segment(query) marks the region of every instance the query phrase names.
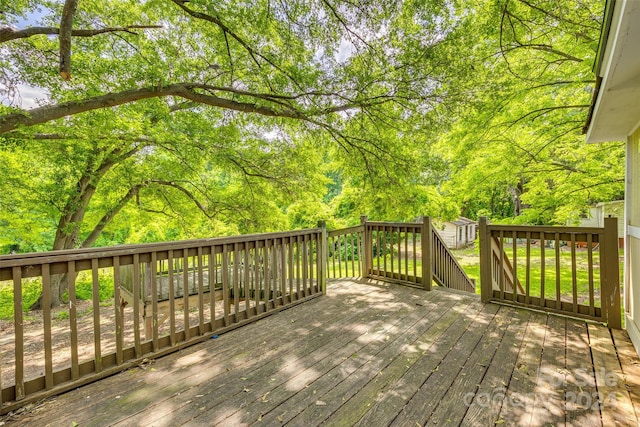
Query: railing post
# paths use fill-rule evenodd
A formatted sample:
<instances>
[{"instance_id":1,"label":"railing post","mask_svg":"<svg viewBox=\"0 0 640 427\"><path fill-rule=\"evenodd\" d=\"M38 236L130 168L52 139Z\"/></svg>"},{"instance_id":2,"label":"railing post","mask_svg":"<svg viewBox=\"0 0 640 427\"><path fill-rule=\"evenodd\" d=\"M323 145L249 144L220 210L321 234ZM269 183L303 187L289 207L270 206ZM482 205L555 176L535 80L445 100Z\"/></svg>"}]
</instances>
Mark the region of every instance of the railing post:
<instances>
[{"instance_id":1,"label":"railing post","mask_svg":"<svg viewBox=\"0 0 640 427\"><path fill-rule=\"evenodd\" d=\"M362 266L362 278L368 278L370 272L372 268L372 251L371 236L367 229L367 225L368 217L365 215L361 215L360 220L361 224L363 227L363 240L362 249L363 253L359 255L361 260Z\"/></svg>"},{"instance_id":2,"label":"railing post","mask_svg":"<svg viewBox=\"0 0 640 427\"><path fill-rule=\"evenodd\" d=\"M621 329L621 302L619 272L619 260L618 243L617 218L610 218L604 219L604 231L603 238L604 242L601 242L600 249L602 300L602 308L605 312L603 314L610 329Z\"/></svg>"},{"instance_id":3,"label":"railing post","mask_svg":"<svg viewBox=\"0 0 640 427\"><path fill-rule=\"evenodd\" d=\"M488 230L488 222L486 217L479 217L479 235L480 257L480 274L481 296L481 300L484 302L488 302L491 300L493 291L492 282L491 257L491 236Z\"/></svg>"},{"instance_id":4,"label":"railing post","mask_svg":"<svg viewBox=\"0 0 640 427\"><path fill-rule=\"evenodd\" d=\"M422 284L424 289L430 291L432 283L432 263L431 261L433 249L432 228L431 218L427 216L423 216L423 220L421 230L421 241L422 263Z\"/></svg>"},{"instance_id":5,"label":"railing post","mask_svg":"<svg viewBox=\"0 0 640 427\"><path fill-rule=\"evenodd\" d=\"M326 223L325 219L318 222L318 227L322 229L321 234L320 245L317 256L319 257L317 277L319 287L322 293L326 296L327 288L327 274L328 252L328 237Z\"/></svg>"}]
</instances>

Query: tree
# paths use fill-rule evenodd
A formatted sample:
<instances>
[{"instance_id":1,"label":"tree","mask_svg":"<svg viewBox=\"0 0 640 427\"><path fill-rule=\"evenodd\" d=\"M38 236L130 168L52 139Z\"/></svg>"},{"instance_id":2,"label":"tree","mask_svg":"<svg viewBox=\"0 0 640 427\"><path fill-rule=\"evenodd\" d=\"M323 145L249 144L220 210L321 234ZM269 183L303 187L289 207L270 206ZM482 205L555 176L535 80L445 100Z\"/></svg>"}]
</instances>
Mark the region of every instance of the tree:
<instances>
[{"instance_id":1,"label":"tree","mask_svg":"<svg viewBox=\"0 0 640 427\"><path fill-rule=\"evenodd\" d=\"M458 119L449 132L440 139L440 151L451 167L451 181L442 188L446 196L457 201L465 215L475 217L479 210L489 210L495 219L509 218L513 221L543 224L562 224L576 219L590 203L618 198L623 194L624 154L621 144L587 146L581 133L586 120L594 78L591 69L596 54L603 1L560 2L541 0L502 0L484 3L476 11L477 31L471 36L484 42L477 45L469 62L473 71L467 83L475 86L476 98L455 113Z\"/></svg>"}]
</instances>

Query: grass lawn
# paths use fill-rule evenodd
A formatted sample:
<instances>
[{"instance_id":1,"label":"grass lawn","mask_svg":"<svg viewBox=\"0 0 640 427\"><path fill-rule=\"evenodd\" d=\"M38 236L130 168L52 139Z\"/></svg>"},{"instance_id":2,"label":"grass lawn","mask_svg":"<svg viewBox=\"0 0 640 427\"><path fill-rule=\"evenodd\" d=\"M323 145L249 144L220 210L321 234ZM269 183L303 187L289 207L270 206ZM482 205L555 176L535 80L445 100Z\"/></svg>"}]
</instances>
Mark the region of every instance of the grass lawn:
<instances>
[{"instance_id":1,"label":"grass lawn","mask_svg":"<svg viewBox=\"0 0 640 427\"><path fill-rule=\"evenodd\" d=\"M572 256L570 249L565 247L560 249L560 268L556 271L555 249L545 247L544 280L545 286L544 293L547 298L556 298L556 282L559 278L561 299L571 300L573 289ZM575 280L578 294L582 300L589 297L589 275L588 271L589 257L586 249L577 249L576 254L576 275ZM541 258L541 247L531 246L530 252L529 279L530 295L539 296L541 292L542 265ZM469 276L476 279L479 283L480 274L479 251L475 248L466 248L452 251ZM527 268L526 261L526 246L518 245L516 253L516 269L518 278L522 286L526 287ZM592 256L594 290L596 295L596 305L600 305L598 299L600 290L599 277L600 273L599 262L599 252L595 249ZM513 251L510 245L504 248L508 258L513 263ZM620 265L620 274L622 281L623 263L621 260ZM480 292L479 285L475 291Z\"/></svg>"}]
</instances>

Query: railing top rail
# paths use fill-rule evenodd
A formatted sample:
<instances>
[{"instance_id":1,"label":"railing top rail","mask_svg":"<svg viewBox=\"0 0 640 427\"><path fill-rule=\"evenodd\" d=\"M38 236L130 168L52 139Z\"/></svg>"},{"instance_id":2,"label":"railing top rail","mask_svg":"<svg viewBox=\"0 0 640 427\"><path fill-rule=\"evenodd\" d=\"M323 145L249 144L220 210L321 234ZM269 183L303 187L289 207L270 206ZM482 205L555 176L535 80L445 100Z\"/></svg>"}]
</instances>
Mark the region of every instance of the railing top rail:
<instances>
[{"instance_id":1,"label":"railing top rail","mask_svg":"<svg viewBox=\"0 0 640 427\"><path fill-rule=\"evenodd\" d=\"M253 234L182 241L127 245L120 245L109 247L63 250L45 252L5 255L0 255L0 268L27 265L80 260L86 259L130 255L137 253L146 253L173 250L188 249L207 246L213 246L226 244L239 243L308 235L321 232L322 228L314 228L293 231Z\"/></svg>"},{"instance_id":2,"label":"railing top rail","mask_svg":"<svg viewBox=\"0 0 640 427\"><path fill-rule=\"evenodd\" d=\"M537 226L515 225L492 225L494 224L486 226L488 231L517 231L526 232L528 231L535 232L573 234L600 234L604 233L604 228L592 227L577 227L555 226Z\"/></svg>"},{"instance_id":3,"label":"railing top rail","mask_svg":"<svg viewBox=\"0 0 640 427\"><path fill-rule=\"evenodd\" d=\"M473 290L475 293L475 286L473 282L459 262L447 249L447 253L449 253L448 261L455 267L457 271L464 279L469 286L469 290ZM437 243L443 247L447 248L446 244L441 236L438 231L434 227L433 234L435 238L433 243ZM442 279L441 277L437 279Z\"/></svg>"},{"instance_id":4,"label":"railing top rail","mask_svg":"<svg viewBox=\"0 0 640 427\"><path fill-rule=\"evenodd\" d=\"M362 225L356 225L358 226L354 226L340 229L332 230L328 231L328 237L334 237L340 235L356 233L364 231L364 226Z\"/></svg>"},{"instance_id":5,"label":"railing top rail","mask_svg":"<svg viewBox=\"0 0 640 427\"><path fill-rule=\"evenodd\" d=\"M391 222L371 221L367 221L366 224L368 226L380 226L395 227L418 228L422 227L422 223L415 223L395 222Z\"/></svg>"}]
</instances>

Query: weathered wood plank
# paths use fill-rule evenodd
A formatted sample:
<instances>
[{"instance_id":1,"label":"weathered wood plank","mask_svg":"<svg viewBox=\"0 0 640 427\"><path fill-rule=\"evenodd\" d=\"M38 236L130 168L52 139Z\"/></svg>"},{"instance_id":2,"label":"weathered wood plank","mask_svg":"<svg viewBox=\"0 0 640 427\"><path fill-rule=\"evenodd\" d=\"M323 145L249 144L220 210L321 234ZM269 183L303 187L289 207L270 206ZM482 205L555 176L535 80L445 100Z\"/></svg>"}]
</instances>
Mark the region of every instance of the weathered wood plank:
<instances>
[{"instance_id":1,"label":"weathered wood plank","mask_svg":"<svg viewBox=\"0 0 640 427\"><path fill-rule=\"evenodd\" d=\"M608 426L637 426L637 421L629 393L624 384L624 378L609 329L600 325L589 324L588 327L591 350L602 417L603 425Z\"/></svg>"},{"instance_id":2,"label":"weathered wood plank","mask_svg":"<svg viewBox=\"0 0 640 427\"><path fill-rule=\"evenodd\" d=\"M348 354L356 357L346 357L339 359L332 357L322 361L318 364L332 368L313 381L308 379L308 372L315 374L319 367L314 366L307 369L281 386L281 391L290 393L289 389L294 388L295 394L272 409L268 408L262 414L262 420L265 424L280 422L286 423L306 409L313 406L318 402L324 402L325 395L345 380L353 380L352 374L366 365L370 364L384 352L391 354L397 353L399 348L406 343L405 334L418 334L420 324L435 324L447 310L459 302L436 296L425 303L418 314L424 317L413 316L401 318L395 316L385 322L383 326L370 337L360 337L368 339L366 345L361 349ZM256 413L248 410L243 413L243 420L249 422L256 419ZM297 377L302 377L309 382L301 389Z\"/></svg>"},{"instance_id":3,"label":"weathered wood plank","mask_svg":"<svg viewBox=\"0 0 640 427\"><path fill-rule=\"evenodd\" d=\"M501 342L510 325L516 320L517 311L513 308L502 307L494 317L477 345L471 352L464 365L443 397L438 401L435 409L431 415L426 421L427 424L439 425L446 424L456 425L461 424L463 419L466 415L469 407L475 396L479 385L493 361L499 347L496 343Z\"/></svg>"},{"instance_id":4,"label":"weathered wood plank","mask_svg":"<svg viewBox=\"0 0 640 427\"><path fill-rule=\"evenodd\" d=\"M233 424L254 422L259 419L267 423L271 412L277 413L275 422L284 421L284 416L281 412L284 407L290 416L294 416L289 399L294 392L307 390L316 398L323 390L328 391L331 387L316 385L316 380L320 381L320 377L338 365L346 365L334 370L343 373L345 368L354 371L353 365L361 366L370 362L383 348L396 345L396 339L406 339L406 335L415 333L433 322L425 317L438 316L431 310L418 310L396 301L390 301L390 305L397 306L396 315L391 319L382 318L375 313L366 313L368 320L360 320L353 332L349 328L343 329L345 336L316 352L300 357L297 353L295 359L289 359L285 368L280 370L278 375L272 376L268 382L262 382L255 390L252 386L250 392L227 397L237 409L223 412L217 411L210 411L201 415L214 423ZM429 304L430 308L435 308L437 304Z\"/></svg>"},{"instance_id":5,"label":"weathered wood plank","mask_svg":"<svg viewBox=\"0 0 640 427\"><path fill-rule=\"evenodd\" d=\"M539 369L537 373L537 382L534 395L534 405L526 408L530 415L529 425L559 425L565 422L565 404L566 364L566 319L558 316L548 315L545 332L542 357Z\"/></svg>"},{"instance_id":6,"label":"weathered wood plank","mask_svg":"<svg viewBox=\"0 0 640 427\"><path fill-rule=\"evenodd\" d=\"M565 388L565 418L567 426L594 427L602 427L602 420L600 416L599 404L597 400L597 393L589 344L589 339L586 322L573 320L566 320L566 355Z\"/></svg>"},{"instance_id":7,"label":"weathered wood plank","mask_svg":"<svg viewBox=\"0 0 640 427\"><path fill-rule=\"evenodd\" d=\"M530 413L528 409L534 405L534 393L541 360L547 316L534 311L529 318L523 342L513 371L497 422L515 426L527 425L530 418Z\"/></svg>"},{"instance_id":8,"label":"weathered wood plank","mask_svg":"<svg viewBox=\"0 0 640 427\"><path fill-rule=\"evenodd\" d=\"M491 323L500 306L493 304L486 304L478 314L471 311L459 319L463 321L464 328L461 335L451 327L441 341L425 354L407 371L403 382L416 384L415 378L427 377L422 384L417 384L418 388L409 387L409 392L416 390L390 425L399 426L413 426L417 423L424 424L457 377L462 367L480 340L487 329L487 325ZM397 405L387 405L391 408ZM369 425L363 422L362 426Z\"/></svg>"},{"instance_id":9,"label":"weathered wood plank","mask_svg":"<svg viewBox=\"0 0 640 427\"><path fill-rule=\"evenodd\" d=\"M478 300L465 301L460 305L449 310L438 322L438 326L430 328L415 340L409 341L400 352L383 357L377 358L374 364L366 367L365 374L355 375L356 383L345 381L329 393L322 400L328 402L327 406L313 406L304 411L295 420L302 423L319 421L326 418L326 422L330 424L339 422L346 425L350 425L358 421L369 409L369 405L379 393L392 387L422 355L423 352L432 352L438 353L444 348L449 349L466 329L469 323L465 316L460 316L464 313L472 318L483 306ZM333 408L336 404L340 408Z\"/></svg>"},{"instance_id":10,"label":"weathered wood plank","mask_svg":"<svg viewBox=\"0 0 640 427\"><path fill-rule=\"evenodd\" d=\"M504 394L511 378L522 343L531 312L521 309L517 309L503 337L499 343L493 359L481 362L488 366L485 375L479 383L473 398L469 396L465 401L463 397L462 403L468 406L466 413L461 423L462 425L479 426L491 426L495 425L502 407Z\"/></svg>"},{"instance_id":11,"label":"weathered wood plank","mask_svg":"<svg viewBox=\"0 0 640 427\"><path fill-rule=\"evenodd\" d=\"M102 405L94 406L92 419L97 424L105 423L113 424L120 420L124 425L141 424L146 425L154 420L169 416L172 411L186 411L183 407L202 401L205 395L212 399L206 404L223 403L230 396L241 392L246 385L268 377L282 367L282 359L302 345L300 341L293 339L290 330L294 328L295 336L306 337L303 347L307 351L322 344L342 336L341 328L336 326L329 332L325 326L335 321L341 324L362 324L364 319L372 315L366 311L366 300L353 304L336 304L319 313L316 308L318 300L299 306L317 317L317 322L310 323L301 321L294 309L279 313L273 320L266 319L238 330L232 334L221 335L217 340L208 341L209 347L232 346L229 350L224 348L212 353L210 349L192 353L173 365L178 367L174 372L167 372L160 378L137 385L126 392L119 392L122 398L115 401L106 400ZM129 417L113 414L126 403ZM247 348L246 342L265 343ZM155 395L153 399L141 398L148 395ZM169 399L173 403L168 407L164 405ZM186 412L187 419L196 415Z\"/></svg>"},{"instance_id":12,"label":"weathered wood plank","mask_svg":"<svg viewBox=\"0 0 640 427\"><path fill-rule=\"evenodd\" d=\"M630 394L636 417L640 424L640 361L631 341L626 331L615 329L612 332L614 338L614 342L621 364L624 384Z\"/></svg>"}]
</instances>

